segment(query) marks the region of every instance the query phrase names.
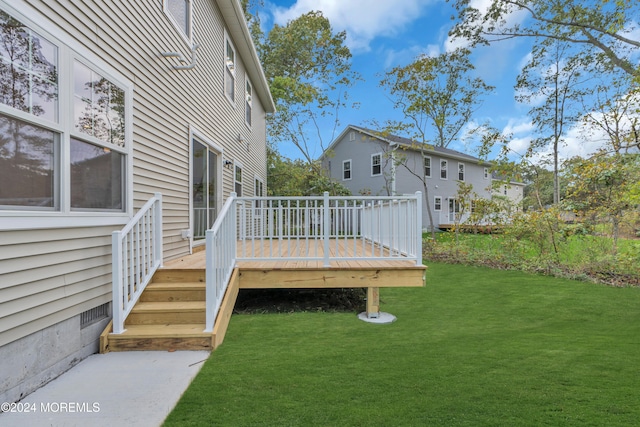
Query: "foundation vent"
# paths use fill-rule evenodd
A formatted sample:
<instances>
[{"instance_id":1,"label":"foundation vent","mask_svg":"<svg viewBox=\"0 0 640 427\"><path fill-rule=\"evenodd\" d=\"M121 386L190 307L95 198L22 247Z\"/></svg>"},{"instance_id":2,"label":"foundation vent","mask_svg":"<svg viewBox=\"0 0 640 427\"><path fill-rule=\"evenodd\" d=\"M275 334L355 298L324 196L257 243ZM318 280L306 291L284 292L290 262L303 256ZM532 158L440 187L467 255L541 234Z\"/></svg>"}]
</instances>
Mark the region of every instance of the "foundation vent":
<instances>
[{"instance_id":1,"label":"foundation vent","mask_svg":"<svg viewBox=\"0 0 640 427\"><path fill-rule=\"evenodd\" d=\"M93 308L84 312L80 314L81 319L81 323L80 325L81 329L91 325L109 317L111 312L110 307L112 303L108 302Z\"/></svg>"}]
</instances>

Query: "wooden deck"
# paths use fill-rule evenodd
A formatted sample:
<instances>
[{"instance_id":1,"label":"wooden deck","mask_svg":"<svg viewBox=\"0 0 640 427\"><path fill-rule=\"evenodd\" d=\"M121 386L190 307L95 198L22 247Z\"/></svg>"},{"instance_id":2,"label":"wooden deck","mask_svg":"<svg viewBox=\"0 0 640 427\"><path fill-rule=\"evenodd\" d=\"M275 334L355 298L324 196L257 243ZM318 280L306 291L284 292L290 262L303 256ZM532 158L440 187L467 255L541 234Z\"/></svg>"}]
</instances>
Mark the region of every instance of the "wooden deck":
<instances>
[{"instance_id":1,"label":"wooden deck","mask_svg":"<svg viewBox=\"0 0 640 427\"><path fill-rule=\"evenodd\" d=\"M327 268L322 260L314 260L278 258L274 260L259 259L238 261L217 318L213 333L205 333L205 286L206 252L202 250L189 255L167 261L156 273L125 322L125 333L113 334L110 326L101 334L100 351L216 349L222 342L240 289L299 288L367 288L367 313L379 313L379 289L386 287L419 287L424 285L426 267L401 257L390 260L360 259L332 260ZM272 241L259 246L249 242L239 242L238 257L256 256L300 256L304 253L309 253L308 242L284 242ZM333 241L329 246L333 257L337 253L352 257L373 257L373 251L385 250L356 244L347 249L341 247L341 243ZM312 256L323 257L323 248L315 246Z\"/></svg>"},{"instance_id":2,"label":"wooden deck","mask_svg":"<svg viewBox=\"0 0 640 427\"><path fill-rule=\"evenodd\" d=\"M239 289L296 288L402 287L414 287L423 286L426 267L401 257L390 259L357 259L331 260L327 268L321 259L288 259L287 256L299 257L306 253L313 257L323 258L324 254L322 245L311 245L306 241L280 242L263 242L260 246L251 242L239 242L237 256L242 257L283 257L275 260L262 259L238 260L236 266L239 271ZM329 246L332 258L341 253L348 257L371 258L377 254L390 255L386 249L377 249L361 243L354 245L353 240L347 243L332 241ZM204 250L163 263L165 269L205 270L206 266L206 254Z\"/></svg>"}]
</instances>

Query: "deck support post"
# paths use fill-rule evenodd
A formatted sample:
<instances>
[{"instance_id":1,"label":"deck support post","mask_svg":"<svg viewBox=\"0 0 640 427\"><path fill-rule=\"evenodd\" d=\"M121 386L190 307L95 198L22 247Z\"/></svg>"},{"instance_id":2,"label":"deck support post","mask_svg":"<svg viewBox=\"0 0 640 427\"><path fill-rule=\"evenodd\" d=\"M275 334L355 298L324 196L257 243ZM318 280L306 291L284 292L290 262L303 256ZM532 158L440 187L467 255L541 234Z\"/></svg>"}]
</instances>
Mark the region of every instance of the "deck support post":
<instances>
[{"instance_id":1,"label":"deck support post","mask_svg":"<svg viewBox=\"0 0 640 427\"><path fill-rule=\"evenodd\" d=\"M367 311L366 309L367 318L378 318L380 315L379 287L368 287L367 290Z\"/></svg>"}]
</instances>

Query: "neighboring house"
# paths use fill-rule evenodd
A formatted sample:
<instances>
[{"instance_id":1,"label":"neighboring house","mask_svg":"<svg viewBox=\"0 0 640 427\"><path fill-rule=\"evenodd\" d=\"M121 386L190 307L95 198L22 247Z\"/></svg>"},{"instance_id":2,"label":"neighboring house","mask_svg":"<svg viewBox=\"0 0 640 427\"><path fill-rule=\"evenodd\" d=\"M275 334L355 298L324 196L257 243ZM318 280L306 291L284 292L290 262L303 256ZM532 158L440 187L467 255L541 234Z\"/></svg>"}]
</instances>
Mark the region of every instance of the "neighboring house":
<instances>
[{"instance_id":1,"label":"neighboring house","mask_svg":"<svg viewBox=\"0 0 640 427\"><path fill-rule=\"evenodd\" d=\"M15 401L98 350L98 338L111 315L111 233L122 228L154 193L163 193L163 252L166 260L184 255L203 242L204 230L212 225L220 207L232 191L250 196L266 193L266 137L265 116L275 108L238 0L147 0L143 1L63 0L0 0L0 24L2 28L0 53L0 322L0 401Z\"/></svg>"},{"instance_id":2,"label":"neighboring house","mask_svg":"<svg viewBox=\"0 0 640 427\"><path fill-rule=\"evenodd\" d=\"M527 184L513 180L507 180L495 172L492 173L493 189L493 193L494 198L498 196L508 200L514 212L523 211L524 189Z\"/></svg>"},{"instance_id":3,"label":"neighboring house","mask_svg":"<svg viewBox=\"0 0 640 427\"><path fill-rule=\"evenodd\" d=\"M322 164L332 178L345 186L355 194L372 195L385 195L408 194L418 191L422 192L424 198L424 190L421 178L425 177L428 188L429 204L435 228L446 228L455 223L455 215L460 212L460 205L457 198L459 181L472 185L476 197L488 199L492 198L492 178L490 170L491 164L472 156L449 149L431 146L421 150L418 144L406 138L390 135L351 125L346 128L332 143L321 157ZM430 224L427 209L423 209L422 227L427 230Z\"/></svg>"}]
</instances>

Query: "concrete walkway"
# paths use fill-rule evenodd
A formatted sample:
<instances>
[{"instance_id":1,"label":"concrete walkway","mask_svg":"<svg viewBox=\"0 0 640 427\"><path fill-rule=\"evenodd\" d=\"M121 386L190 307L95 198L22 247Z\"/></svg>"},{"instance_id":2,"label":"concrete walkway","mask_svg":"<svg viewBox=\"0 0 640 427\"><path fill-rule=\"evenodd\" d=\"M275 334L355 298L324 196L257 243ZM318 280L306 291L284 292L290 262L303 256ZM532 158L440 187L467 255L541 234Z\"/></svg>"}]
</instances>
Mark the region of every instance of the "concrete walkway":
<instances>
[{"instance_id":1,"label":"concrete walkway","mask_svg":"<svg viewBox=\"0 0 640 427\"><path fill-rule=\"evenodd\" d=\"M121 352L92 355L59 377L17 403L13 409L23 411L0 413L0 427L45 427L60 427L85 426L89 427L116 426L159 427L170 412L209 356L209 352L199 351L158 352L145 351L141 352Z\"/></svg>"}]
</instances>

